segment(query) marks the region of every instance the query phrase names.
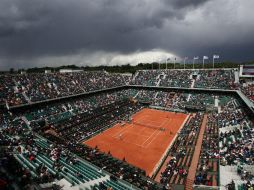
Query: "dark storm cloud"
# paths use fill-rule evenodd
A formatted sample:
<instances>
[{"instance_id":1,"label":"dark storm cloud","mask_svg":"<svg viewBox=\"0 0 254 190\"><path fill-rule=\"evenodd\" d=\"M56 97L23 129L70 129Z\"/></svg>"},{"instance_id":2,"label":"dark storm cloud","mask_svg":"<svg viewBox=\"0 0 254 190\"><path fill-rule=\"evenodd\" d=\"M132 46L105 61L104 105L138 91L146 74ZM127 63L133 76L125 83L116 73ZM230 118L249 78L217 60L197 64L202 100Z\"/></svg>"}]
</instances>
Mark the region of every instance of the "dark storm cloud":
<instances>
[{"instance_id":1,"label":"dark storm cloud","mask_svg":"<svg viewBox=\"0 0 254 190\"><path fill-rule=\"evenodd\" d=\"M192 7L196 7L201 5L207 2L207 1L211 1L209 0L164 0L169 4L170 4L176 8L181 8Z\"/></svg>"},{"instance_id":2,"label":"dark storm cloud","mask_svg":"<svg viewBox=\"0 0 254 190\"><path fill-rule=\"evenodd\" d=\"M253 14L245 8L253 7L251 2L246 0L232 0L232 3L225 0L118 0L76 0L72 1L68 0L0 0L0 66L4 68L12 66L15 67L20 64L24 67L35 66L36 60L40 60L44 59L50 62L50 57L54 57L54 62L48 64L60 64L62 57L71 56L70 62L74 56L80 57L86 55L88 60L91 55L96 62L95 57L103 56L103 51L105 54L129 54L137 52L148 51L155 48L164 50L180 56L201 54L205 54L217 51L229 59L254 58L248 48L253 47L254 41L252 36L253 28L252 20ZM220 2L224 3L224 7L220 6ZM239 6L240 3L245 6Z\"/></svg>"},{"instance_id":3,"label":"dark storm cloud","mask_svg":"<svg viewBox=\"0 0 254 190\"><path fill-rule=\"evenodd\" d=\"M7 28L5 27L1 28L0 26L0 38L4 38L12 35L16 32L15 31L13 28Z\"/></svg>"},{"instance_id":4,"label":"dark storm cloud","mask_svg":"<svg viewBox=\"0 0 254 190\"><path fill-rule=\"evenodd\" d=\"M12 29L12 33L9 34L9 38L2 40L1 52L6 55L30 56L64 54L63 53L71 54L82 49L89 51L101 50L108 51L132 52L138 49L152 49L156 40L150 37L153 31L161 29L166 18L179 19L183 18L184 12L179 11L174 9L160 0L154 1L140 0L142 1L131 0L127 1L123 0L105 0L107 1L98 0L92 1L84 0L68 1L70 0L54 1L35 1L5 0L5 6L7 10L4 17L0 17L3 22L5 27ZM146 34L148 29L151 34Z\"/></svg>"},{"instance_id":5,"label":"dark storm cloud","mask_svg":"<svg viewBox=\"0 0 254 190\"><path fill-rule=\"evenodd\" d=\"M151 48L152 46L147 46L149 43L141 32L149 28L161 28L163 25L163 19L180 15L164 8L159 6L154 10L153 4L150 4L146 1L137 2L133 0L127 2L122 0L96 1L81 0L73 1L66 0L58 1L28 1L12 0L9 2L4 0L7 10L0 19L0 22L4 24L1 28L10 28L6 31L2 29L3 33L10 38L3 39L1 47L2 53L6 54L24 56L37 56L41 54L52 55L56 54L71 53L75 52L81 49L86 49L90 51L98 50L115 51L131 51L139 46L129 42L138 42L140 48Z\"/></svg>"}]
</instances>

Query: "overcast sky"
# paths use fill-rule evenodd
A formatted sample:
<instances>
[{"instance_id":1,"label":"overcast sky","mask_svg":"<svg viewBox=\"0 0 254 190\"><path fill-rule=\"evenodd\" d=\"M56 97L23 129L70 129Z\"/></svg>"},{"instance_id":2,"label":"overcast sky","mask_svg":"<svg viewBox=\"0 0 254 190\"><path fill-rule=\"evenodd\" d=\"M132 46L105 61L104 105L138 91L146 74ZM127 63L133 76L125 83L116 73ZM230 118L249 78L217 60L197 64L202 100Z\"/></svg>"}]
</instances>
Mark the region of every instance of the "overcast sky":
<instances>
[{"instance_id":1,"label":"overcast sky","mask_svg":"<svg viewBox=\"0 0 254 190\"><path fill-rule=\"evenodd\" d=\"M70 64L74 64L82 66L107 64L107 65L158 61L164 60L168 57L173 58L200 56L206 55L210 57L214 54L218 54L224 60L241 61L254 60L254 0L0 0L0 69L37 67L48 66L56 66Z\"/></svg>"}]
</instances>

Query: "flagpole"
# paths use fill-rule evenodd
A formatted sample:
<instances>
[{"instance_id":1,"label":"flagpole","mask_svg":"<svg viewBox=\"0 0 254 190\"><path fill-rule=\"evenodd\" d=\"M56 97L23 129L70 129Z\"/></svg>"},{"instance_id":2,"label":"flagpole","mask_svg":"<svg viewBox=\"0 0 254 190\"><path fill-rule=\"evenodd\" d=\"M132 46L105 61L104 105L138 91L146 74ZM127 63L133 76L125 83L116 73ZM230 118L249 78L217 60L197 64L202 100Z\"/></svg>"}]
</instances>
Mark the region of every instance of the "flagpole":
<instances>
[{"instance_id":1,"label":"flagpole","mask_svg":"<svg viewBox=\"0 0 254 190\"><path fill-rule=\"evenodd\" d=\"M214 55L213 57L213 69L214 67Z\"/></svg>"},{"instance_id":2,"label":"flagpole","mask_svg":"<svg viewBox=\"0 0 254 190\"><path fill-rule=\"evenodd\" d=\"M185 69L185 64L186 58L184 58L184 71Z\"/></svg>"},{"instance_id":3,"label":"flagpole","mask_svg":"<svg viewBox=\"0 0 254 190\"><path fill-rule=\"evenodd\" d=\"M203 70L204 68L204 56L203 58Z\"/></svg>"},{"instance_id":4,"label":"flagpole","mask_svg":"<svg viewBox=\"0 0 254 190\"><path fill-rule=\"evenodd\" d=\"M168 58L166 58L166 71L167 69L167 62Z\"/></svg>"},{"instance_id":5,"label":"flagpole","mask_svg":"<svg viewBox=\"0 0 254 190\"><path fill-rule=\"evenodd\" d=\"M175 68L176 57L174 60L174 70Z\"/></svg>"},{"instance_id":6,"label":"flagpole","mask_svg":"<svg viewBox=\"0 0 254 190\"><path fill-rule=\"evenodd\" d=\"M193 57L193 70L194 68L195 59Z\"/></svg>"}]
</instances>

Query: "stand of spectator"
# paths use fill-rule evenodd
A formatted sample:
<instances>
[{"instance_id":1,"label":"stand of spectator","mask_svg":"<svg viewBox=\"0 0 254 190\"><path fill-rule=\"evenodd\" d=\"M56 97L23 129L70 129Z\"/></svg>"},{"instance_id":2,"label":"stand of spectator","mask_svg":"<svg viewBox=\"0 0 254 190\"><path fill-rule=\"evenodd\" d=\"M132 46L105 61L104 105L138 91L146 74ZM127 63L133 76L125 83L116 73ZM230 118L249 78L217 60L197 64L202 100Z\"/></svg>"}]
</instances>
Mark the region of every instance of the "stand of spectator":
<instances>
[{"instance_id":1,"label":"stand of spectator","mask_svg":"<svg viewBox=\"0 0 254 190\"><path fill-rule=\"evenodd\" d=\"M44 74L40 73L8 75L0 75L0 105L6 103L10 106L15 106L29 103L70 96L88 92L126 85L159 86L167 87L200 88L229 89L240 89L252 101L254 100L253 89L253 84L244 85L235 83L235 69L214 69L212 70L139 70L131 80L130 76L118 74L109 74L103 71L91 72L54 73Z\"/></svg>"},{"instance_id":2,"label":"stand of spectator","mask_svg":"<svg viewBox=\"0 0 254 190\"><path fill-rule=\"evenodd\" d=\"M243 85L241 86L241 90L254 104L254 84L245 84L247 85Z\"/></svg>"},{"instance_id":3,"label":"stand of spectator","mask_svg":"<svg viewBox=\"0 0 254 190\"><path fill-rule=\"evenodd\" d=\"M29 169L27 169L21 166L19 162L12 156L14 155L5 152L5 153L2 154L0 158L0 189L7 190L13 190L18 189L15 187L19 187L21 190L21 188L25 190L31 189L32 184L36 183L35 182L32 177L29 171Z\"/></svg>"},{"instance_id":4,"label":"stand of spectator","mask_svg":"<svg viewBox=\"0 0 254 190\"><path fill-rule=\"evenodd\" d=\"M193 93L189 94L176 92L167 92L151 90L140 90L137 97L135 97L141 101L148 102L150 102L152 105L157 106L164 107L174 109L180 109L184 110L186 107L199 109L200 110L204 110L208 107L210 106L214 106L215 102L215 97L213 94L197 93Z\"/></svg>"},{"instance_id":5,"label":"stand of spectator","mask_svg":"<svg viewBox=\"0 0 254 190\"><path fill-rule=\"evenodd\" d=\"M136 85L155 86L176 87L190 88L194 81L194 88L204 88L227 89L234 89L238 88L238 84L235 84L235 78L234 69L216 69L212 70L142 70L138 71L134 80L132 80L131 84Z\"/></svg>"},{"instance_id":6,"label":"stand of spectator","mask_svg":"<svg viewBox=\"0 0 254 190\"><path fill-rule=\"evenodd\" d=\"M170 158L171 158L167 164L166 169L162 172L160 178L160 182L166 187L164 188L171 187L176 184L180 185L184 185L186 181L186 179L193 155L195 147L199 133L201 124L202 123L203 115L202 113L196 113L195 115L191 116L191 117L184 126L181 130L170 150L169 154Z\"/></svg>"},{"instance_id":7,"label":"stand of spectator","mask_svg":"<svg viewBox=\"0 0 254 190\"><path fill-rule=\"evenodd\" d=\"M7 152L11 152L11 156L20 162L25 163L26 169L21 167L20 171L25 177L25 184L29 184L32 178L39 183L49 182L55 179L65 178L74 184L80 184L89 179L90 174L88 176L76 169L75 165L80 163L71 152L123 179L143 189L160 189L159 185L146 176L144 171L125 162L114 158L109 154L102 153L96 148L91 148L77 143L105 129L116 121L134 113L139 110L141 106L132 104L128 99L138 93L136 99L149 102L153 105L176 109L185 109L186 105L204 108L213 104L215 95L196 93L187 94L179 92L167 92L151 90L128 90L102 93L84 98L79 97L30 108L21 112L0 111L0 146L6 148ZM210 113L203 141L195 183L205 185L218 185L218 160L221 159L221 165L254 164L254 133L253 126L243 108L234 98L221 95L217 97L222 103L220 113ZM24 92L30 101L38 101L72 95L80 93L108 88L127 84L130 79L120 75L111 76L103 72L89 73L47 74L18 75L10 77L6 76L0 76L0 91L0 101L7 102L11 105L17 105L26 103ZM182 129L170 151L170 159L164 172L161 173L161 182L166 189L175 184L183 185L185 183L202 119L202 114L197 113ZM195 79L196 85L200 85L202 80L208 87L215 88L216 81L224 80L217 88L234 89L233 76L233 70L222 71L218 70L207 71L201 70L196 73L190 70L180 71L143 71L138 74L132 84L172 86L189 87ZM33 130L54 142L53 144L39 138L33 134L27 126L28 123ZM222 132L218 135L219 128L226 128L232 126L237 127L228 131ZM246 177L242 170L240 174ZM74 169L67 166L74 165ZM34 80L37 76L38 81Z\"/></svg>"},{"instance_id":8,"label":"stand of spectator","mask_svg":"<svg viewBox=\"0 0 254 190\"><path fill-rule=\"evenodd\" d=\"M247 182L240 185L238 185L238 190L253 190L254 188L254 183L252 183L248 180Z\"/></svg>"},{"instance_id":9,"label":"stand of spectator","mask_svg":"<svg viewBox=\"0 0 254 190\"><path fill-rule=\"evenodd\" d=\"M199 70L198 73L197 78L195 82L195 88L204 88L223 89L233 89L237 88L237 85L234 83L235 81L234 69L228 70L221 69L219 70Z\"/></svg>"},{"instance_id":10,"label":"stand of spectator","mask_svg":"<svg viewBox=\"0 0 254 190\"><path fill-rule=\"evenodd\" d=\"M139 110L142 107L139 105L134 105L128 100L124 99L124 100L114 102L114 103L106 105L102 107L98 107L91 111L75 115L56 123L57 124L51 124L47 126L43 127L43 131L51 130L57 133L61 137L70 141L78 142L87 138L99 132L112 125L117 121L128 117L126 116L131 115ZM96 122L94 122L94 118L96 118Z\"/></svg>"},{"instance_id":11,"label":"stand of spectator","mask_svg":"<svg viewBox=\"0 0 254 190\"><path fill-rule=\"evenodd\" d=\"M54 127L55 131L61 130L59 135L55 135L55 133L44 133L48 129L40 130L40 133L49 139L54 141L55 143L51 144L31 134L30 130L24 121L18 117L6 127L2 128L0 138L6 140L6 142L1 140L5 146L10 147L12 152L16 152L15 157L19 162L25 165L29 169L29 173L33 181L40 183L50 182L51 180L64 178L74 185L83 183L90 176L94 175L90 173L82 173L75 169L68 168L68 165L76 161L68 158L72 157L69 151L72 151L85 159L106 170L118 177L127 181L128 181L142 189L160 189L157 183L146 177L144 171L130 165L125 162L113 158L110 154L106 154L99 152L99 150L87 147L78 143L78 141L82 135L89 133L94 133L96 129L99 129L108 123L109 124L129 114L131 115L141 107L133 105L126 99L118 101L113 101L113 103L98 107L88 112L74 115L70 122L66 123L66 120L64 120ZM61 159L67 154L66 165ZM83 130L83 133L80 137L79 130ZM95 117L97 118L96 122L92 119ZM66 124L65 128L61 125Z\"/></svg>"},{"instance_id":12,"label":"stand of spectator","mask_svg":"<svg viewBox=\"0 0 254 190\"><path fill-rule=\"evenodd\" d=\"M224 165L237 165L238 163L242 163L252 165L254 164L254 144L253 139L254 135L253 126L250 128L246 126L241 129L236 129L220 133L220 148L221 164Z\"/></svg>"},{"instance_id":13,"label":"stand of spectator","mask_svg":"<svg viewBox=\"0 0 254 190\"><path fill-rule=\"evenodd\" d=\"M64 178L72 184L75 185L83 183L100 177L104 175L100 172L83 163L74 155L70 151L78 154L88 160L120 177L138 185L142 188L151 186L152 189L161 189L156 187L156 184L144 176L144 172L137 168L130 166L125 162L114 159L109 155L100 152L96 149L90 148L77 143L64 140L60 144L57 137L53 137L55 143L50 143L45 140L33 135L25 125L22 120L18 120L15 125L4 128L2 128L0 137L6 140L6 142L0 141L2 142L1 146L7 147L6 153L10 152L12 154L5 159L8 162L14 161L15 170L10 170L13 171L21 170L13 176L22 175L22 179L20 181L22 189L26 189L26 186L29 187L33 184L38 183L36 184L51 182L52 180ZM8 165L2 159L1 161L2 165L8 170ZM0 178L9 184L10 179L4 178ZM150 183L146 183L148 179Z\"/></svg>"},{"instance_id":14,"label":"stand of spectator","mask_svg":"<svg viewBox=\"0 0 254 190\"><path fill-rule=\"evenodd\" d=\"M192 75L192 71L190 70L166 70L161 73L163 74L160 74L160 80L161 78L160 86L171 87L177 87L190 88L191 86L192 81L191 77Z\"/></svg>"},{"instance_id":15,"label":"stand of spectator","mask_svg":"<svg viewBox=\"0 0 254 190\"><path fill-rule=\"evenodd\" d=\"M237 168L237 173L241 178L241 180L246 181L244 180L248 181L252 181L254 179L253 170L251 173L251 170L247 171L248 170L244 169L243 165L238 165Z\"/></svg>"},{"instance_id":16,"label":"stand of spectator","mask_svg":"<svg viewBox=\"0 0 254 190\"><path fill-rule=\"evenodd\" d=\"M233 99L232 100L228 102L225 106L221 106L221 112L216 116L218 123L218 124L220 128L228 126L235 126L241 124L244 120L245 117L246 119L246 114L244 110L240 107L237 101L238 100Z\"/></svg>"},{"instance_id":17,"label":"stand of spectator","mask_svg":"<svg viewBox=\"0 0 254 190\"><path fill-rule=\"evenodd\" d=\"M118 74L109 74L105 72L101 72L84 72L62 73L56 73L44 74L40 73L34 74L4 75L0 75L0 104L6 102L11 106L13 106L27 103L30 101L35 102L57 98L69 96L92 91L121 86L128 84L130 80L129 76Z\"/></svg>"},{"instance_id":18,"label":"stand of spectator","mask_svg":"<svg viewBox=\"0 0 254 190\"><path fill-rule=\"evenodd\" d=\"M133 78L130 84L134 85L151 86L156 86L159 79L159 77L160 71L158 70L140 70L139 72L138 70L138 74L137 72L134 80Z\"/></svg>"},{"instance_id":19,"label":"stand of spectator","mask_svg":"<svg viewBox=\"0 0 254 190\"><path fill-rule=\"evenodd\" d=\"M184 104L189 107L194 107L201 110L205 110L209 105L214 105L215 101L214 100L214 95L212 94L198 93L194 93L190 95L189 101L188 101Z\"/></svg>"},{"instance_id":20,"label":"stand of spectator","mask_svg":"<svg viewBox=\"0 0 254 190\"><path fill-rule=\"evenodd\" d=\"M82 97L74 98L70 100L66 100L59 102L55 102L51 104L44 105L33 108L27 109L26 111L22 113L27 119L27 120L31 122L41 120L46 120L48 124L55 123L71 116L72 115L83 113L86 113L98 107L101 107L115 102L120 100L129 98L131 95L131 90L120 90L122 91L118 91L107 93L102 93L87 97Z\"/></svg>"},{"instance_id":21,"label":"stand of spectator","mask_svg":"<svg viewBox=\"0 0 254 190\"><path fill-rule=\"evenodd\" d=\"M196 185L217 186L219 185L219 160L220 156L219 151L219 140L218 142L219 129L217 125L216 119L213 113L208 114L208 120L202 142L202 146L199 161L198 167L196 173L195 183Z\"/></svg>"},{"instance_id":22,"label":"stand of spectator","mask_svg":"<svg viewBox=\"0 0 254 190\"><path fill-rule=\"evenodd\" d=\"M0 75L0 105L2 104L6 104L6 102L11 105L18 105L27 103L27 102L22 94L22 88L21 90L20 86L16 86L11 75Z\"/></svg>"}]
</instances>

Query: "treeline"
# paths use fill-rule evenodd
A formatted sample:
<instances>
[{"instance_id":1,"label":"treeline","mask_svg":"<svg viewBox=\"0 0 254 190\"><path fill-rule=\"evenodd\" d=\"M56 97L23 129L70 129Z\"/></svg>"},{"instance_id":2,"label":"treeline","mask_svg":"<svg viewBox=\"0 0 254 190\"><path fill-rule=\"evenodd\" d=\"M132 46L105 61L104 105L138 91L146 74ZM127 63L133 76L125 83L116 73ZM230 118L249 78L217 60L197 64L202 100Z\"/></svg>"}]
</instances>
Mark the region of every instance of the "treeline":
<instances>
[{"instance_id":1,"label":"treeline","mask_svg":"<svg viewBox=\"0 0 254 190\"><path fill-rule=\"evenodd\" d=\"M44 70L49 70L52 72L57 72L61 69L74 69L88 71L96 71L100 70L100 71L104 70L108 72L115 73L135 73L137 69L138 70L155 69L167 69L165 68L172 69L185 69L191 69L193 68L193 64L189 63L184 65L183 63L178 63L174 64L169 62L166 66L166 63L162 63L160 64L156 62L152 63L140 63L134 66L133 66L129 64L124 65L106 66L84 66L80 67L75 65L69 65L57 67L44 67L40 68L34 67L36 68L22 69L16 70L12 68L8 71L11 73L20 73L21 71L25 71L28 73L40 73L46 71ZM215 63L214 68L239 68L239 64L240 65L244 63L223 62L224 63ZM203 68L203 64L201 63L195 63L194 67L195 69L199 69ZM204 68L213 68L213 64L211 63L205 63ZM246 64L254 64L254 61L252 62L245 63Z\"/></svg>"}]
</instances>

